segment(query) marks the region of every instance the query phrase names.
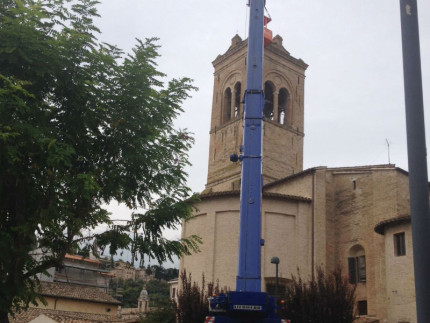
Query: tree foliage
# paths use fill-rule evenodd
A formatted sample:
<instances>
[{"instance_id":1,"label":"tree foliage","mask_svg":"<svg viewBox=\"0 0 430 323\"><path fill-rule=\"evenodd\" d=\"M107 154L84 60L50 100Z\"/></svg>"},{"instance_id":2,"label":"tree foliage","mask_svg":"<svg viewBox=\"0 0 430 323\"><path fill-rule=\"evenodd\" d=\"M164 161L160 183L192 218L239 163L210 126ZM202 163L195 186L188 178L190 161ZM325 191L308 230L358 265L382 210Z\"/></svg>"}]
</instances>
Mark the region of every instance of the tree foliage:
<instances>
[{"instance_id":1,"label":"tree foliage","mask_svg":"<svg viewBox=\"0 0 430 323\"><path fill-rule=\"evenodd\" d=\"M169 306L171 307L158 308L147 313L146 313L145 317L141 319L140 323L176 323L176 314L175 309L173 305Z\"/></svg>"},{"instance_id":2,"label":"tree foliage","mask_svg":"<svg viewBox=\"0 0 430 323\"><path fill-rule=\"evenodd\" d=\"M138 298L143 287L147 290L150 301L150 308L171 308L170 299L170 288L167 282L162 280L150 280L146 282L142 281L135 281L130 279L126 280L118 279L120 280L112 280L111 287L114 291L116 295L120 289L122 296L122 307L127 308L137 308L138 304Z\"/></svg>"},{"instance_id":3,"label":"tree foliage","mask_svg":"<svg viewBox=\"0 0 430 323\"><path fill-rule=\"evenodd\" d=\"M176 268L164 268L163 266L159 265L153 265L149 267L148 267L146 271L149 274L153 274L156 279L168 281L179 277L179 270Z\"/></svg>"},{"instance_id":4,"label":"tree foliage","mask_svg":"<svg viewBox=\"0 0 430 323\"><path fill-rule=\"evenodd\" d=\"M122 300L121 298L123 308L138 308L138 298L142 289L146 282L140 281L135 281L130 279L126 280L119 279L121 280L111 282L116 295L120 289L122 296Z\"/></svg>"},{"instance_id":5,"label":"tree foliage","mask_svg":"<svg viewBox=\"0 0 430 323\"><path fill-rule=\"evenodd\" d=\"M146 284L146 289L150 298L150 307L155 308L171 308L170 292L170 288L169 284L165 281L161 280L149 280Z\"/></svg>"},{"instance_id":6,"label":"tree foliage","mask_svg":"<svg viewBox=\"0 0 430 323\"><path fill-rule=\"evenodd\" d=\"M293 281L291 285L287 286L284 301L286 302L282 305L281 312L281 317L288 319L296 323L318 322L325 323L352 323L354 319L354 299L355 287L349 284L348 279L342 276L341 268L338 268L329 274L325 274L321 268L317 268L317 276L308 282L304 282L301 277L292 277Z\"/></svg>"},{"instance_id":7,"label":"tree foliage","mask_svg":"<svg viewBox=\"0 0 430 323\"><path fill-rule=\"evenodd\" d=\"M156 39L138 40L132 52L126 55L117 47L101 42L96 38L98 31L92 20L97 17L96 0L2 0L0 6L0 246L2 253L0 260L0 320L7 321L7 314L25 307L35 299L37 289L37 274L60 263L65 253L76 248L83 237L83 229L93 229L101 223L112 224L107 232L97 237L101 246L110 244L111 254L133 242L131 249L134 255L146 254L161 261L175 254L186 253L196 249L197 237L179 241L168 241L161 236L161 227L173 227L189 216L194 197L186 186L187 153L193 142L191 135L184 130L175 129L173 121L183 111L181 105L194 88L190 79L184 78L164 82L165 75L157 69L158 46ZM113 201L124 203L131 208L144 207L148 212L134 215L133 222L114 227L103 204ZM36 258L29 254L37 247L40 252Z\"/></svg>"}]
</instances>

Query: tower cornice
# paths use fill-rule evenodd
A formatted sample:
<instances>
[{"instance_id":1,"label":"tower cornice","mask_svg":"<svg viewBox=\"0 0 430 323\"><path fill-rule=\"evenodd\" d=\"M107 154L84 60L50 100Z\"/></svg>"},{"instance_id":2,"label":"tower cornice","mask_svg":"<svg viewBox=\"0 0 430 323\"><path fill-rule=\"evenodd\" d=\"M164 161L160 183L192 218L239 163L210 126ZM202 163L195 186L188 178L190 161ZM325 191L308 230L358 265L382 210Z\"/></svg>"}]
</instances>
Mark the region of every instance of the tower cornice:
<instances>
[{"instance_id":1,"label":"tower cornice","mask_svg":"<svg viewBox=\"0 0 430 323\"><path fill-rule=\"evenodd\" d=\"M265 51L267 51L277 55L287 60L295 65L299 66L305 70L310 66L304 62L301 58L296 58L291 55L283 46L280 42L274 42L265 47ZM226 61L230 62L230 57L238 53L243 50L246 52L248 40L246 39L244 40L237 41L232 41L232 44L226 52L222 55L218 55L216 59L212 63L214 67L215 67L221 64ZM278 36L274 36L276 37L281 38Z\"/></svg>"}]
</instances>

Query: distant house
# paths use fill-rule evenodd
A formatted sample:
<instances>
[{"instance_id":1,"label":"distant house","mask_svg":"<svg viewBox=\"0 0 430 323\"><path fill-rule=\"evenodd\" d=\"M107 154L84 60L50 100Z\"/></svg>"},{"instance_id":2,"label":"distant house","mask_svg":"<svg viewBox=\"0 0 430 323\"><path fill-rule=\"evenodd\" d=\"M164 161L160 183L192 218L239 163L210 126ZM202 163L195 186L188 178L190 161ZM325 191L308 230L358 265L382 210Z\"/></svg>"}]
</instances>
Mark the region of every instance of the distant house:
<instances>
[{"instance_id":1,"label":"distant house","mask_svg":"<svg viewBox=\"0 0 430 323\"><path fill-rule=\"evenodd\" d=\"M109 288L109 283L114 274L109 272L110 271L101 268L101 263L98 259L86 258L82 256L66 254L66 255L63 261L63 266L55 269L54 280L56 282L65 282L78 285L97 287L103 289L106 293Z\"/></svg>"},{"instance_id":2,"label":"distant house","mask_svg":"<svg viewBox=\"0 0 430 323\"><path fill-rule=\"evenodd\" d=\"M180 279L176 278L169 281L168 282L170 289L170 299L173 301L177 302L178 294L179 280Z\"/></svg>"},{"instance_id":3,"label":"distant house","mask_svg":"<svg viewBox=\"0 0 430 323\"><path fill-rule=\"evenodd\" d=\"M114 261L114 265L110 272L112 274L118 279L126 280L130 279L134 281L146 281L150 280L154 278L154 274L147 274L145 268L141 268L137 269L131 264L122 260Z\"/></svg>"},{"instance_id":4,"label":"distant house","mask_svg":"<svg viewBox=\"0 0 430 323\"><path fill-rule=\"evenodd\" d=\"M50 282L63 282L78 285L95 287L99 288L106 292L109 290L109 284L111 280L115 275L104 268L102 262L93 256L89 258L77 255L66 254L64 258L61 266L49 268L47 271L49 275L41 273L38 275L39 281ZM35 253L35 257L36 259L45 253L39 249Z\"/></svg>"},{"instance_id":5,"label":"distant house","mask_svg":"<svg viewBox=\"0 0 430 323\"><path fill-rule=\"evenodd\" d=\"M149 274L147 273L145 268L140 268L135 270L135 281L146 281L146 282L152 279L154 279L154 275L153 274Z\"/></svg>"},{"instance_id":6,"label":"distant house","mask_svg":"<svg viewBox=\"0 0 430 323\"><path fill-rule=\"evenodd\" d=\"M130 279L134 281L135 281L135 268L130 263L120 260L114 262L114 266L111 270L110 272L115 275L116 278L126 280Z\"/></svg>"},{"instance_id":7,"label":"distant house","mask_svg":"<svg viewBox=\"0 0 430 323\"><path fill-rule=\"evenodd\" d=\"M84 323L89 322L139 322L140 318L138 315L122 317L120 307L121 303L98 288L87 286L82 286L56 282L41 282L42 286L41 296L46 300L47 304L43 305L40 301L37 307L31 306L27 311L17 314L15 318L9 321L17 323L62 322Z\"/></svg>"}]
</instances>

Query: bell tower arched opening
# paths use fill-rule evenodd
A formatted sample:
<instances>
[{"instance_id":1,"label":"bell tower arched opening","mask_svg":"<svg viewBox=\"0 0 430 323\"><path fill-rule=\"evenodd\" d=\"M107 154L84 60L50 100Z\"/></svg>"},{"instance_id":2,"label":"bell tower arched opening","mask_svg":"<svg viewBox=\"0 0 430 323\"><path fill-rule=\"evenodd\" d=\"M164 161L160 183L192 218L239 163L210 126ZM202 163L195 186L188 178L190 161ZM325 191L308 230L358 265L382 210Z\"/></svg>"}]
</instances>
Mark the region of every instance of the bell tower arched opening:
<instances>
[{"instance_id":1,"label":"bell tower arched opening","mask_svg":"<svg viewBox=\"0 0 430 323\"><path fill-rule=\"evenodd\" d=\"M287 124L291 124L291 112L288 105L289 95L288 91L284 88L281 88L279 92L278 99L278 114L277 119L278 123L282 125Z\"/></svg>"},{"instance_id":2,"label":"bell tower arched opening","mask_svg":"<svg viewBox=\"0 0 430 323\"><path fill-rule=\"evenodd\" d=\"M265 103L264 107L263 112L264 117L269 120L274 120L274 85L270 81L266 81L264 85L264 89Z\"/></svg>"},{"instance_id":3,"label":"bell tower arched opening","mask_svg":"<svg viewBox=\"0 0 430 323\"><path fill-rule=\"evenodd\" d=\"M238 82L235 84L234 91L234 118L235 118L241 115L240 107L241 99L241 84L242 83Z\"/></svg>"},{"instance_id":4,"label":"bell tower arched opening","mask_svg":"<svg viewBox=\"0 0 430 323\"><path fill-rule=\"evenodd\" d=\"M230 88L227 88L224 93L223 104L223 108L222 123L225 123L231 120L231 113L232 97L232 93Z\"/></svg>"}]
</instances>

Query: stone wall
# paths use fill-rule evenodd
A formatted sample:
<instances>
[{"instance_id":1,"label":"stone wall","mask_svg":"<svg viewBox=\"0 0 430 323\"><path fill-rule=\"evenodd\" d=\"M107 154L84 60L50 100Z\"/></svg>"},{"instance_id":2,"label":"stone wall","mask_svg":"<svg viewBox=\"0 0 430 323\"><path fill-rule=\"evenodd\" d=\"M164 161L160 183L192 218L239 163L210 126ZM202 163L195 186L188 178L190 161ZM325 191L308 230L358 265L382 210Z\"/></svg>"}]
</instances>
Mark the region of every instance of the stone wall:
<instances>
[{"instance_id":1,"label":"stone wall","mask_svg":"<svg viewBox=\"0 0 430 323\"><path fill-rule=\"evenodd\" d=\"M388 322L395 322L400 321L405 322L416 323L416 310L414 280L413 254L411 228L410 223L390 227L385 230L385 250L386 272L387 317ZM396 256L394 249L394 234L404 232L405 236L406 254L403 256Z\"/></svg>"},{"instance_id":2,"label":"stone wall","mask_svg":"<svg viewBox=\"0 0 430 323\"><path fill-rule=\"evenodd\" d=\"M181 258L180 270L186 269L187 273L191 273L194 281L200 283L203 271L206 281L218 281L221 287L226 286L234 290L236 283L238 252L239 226L239 197L237 193L231 196L216 197L204 199L196 205L199 210L183 227L182 233L184 237L193 234L199 235L203 240L201 247L201 252ZM309 228L310 214L310 201L289 199L285 197L263 198L262 211L262 238L266 241L261 250L261 277L275 277L275 266L269 262L274 255L280 258L279 273L280 277L291 278L291 274L296 274L298 267L306 278L310 276L310 255L311 251L309 246L310 234ZM265 289L263 281L263 290Z\"/></svg>"}]
</instances>

